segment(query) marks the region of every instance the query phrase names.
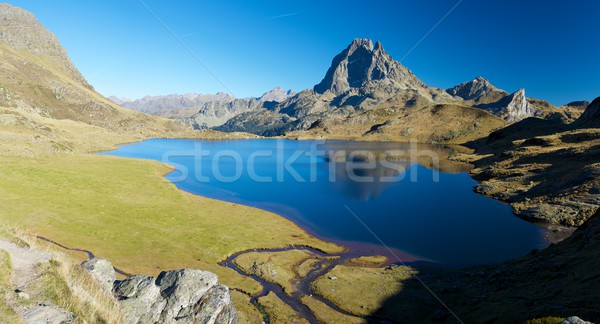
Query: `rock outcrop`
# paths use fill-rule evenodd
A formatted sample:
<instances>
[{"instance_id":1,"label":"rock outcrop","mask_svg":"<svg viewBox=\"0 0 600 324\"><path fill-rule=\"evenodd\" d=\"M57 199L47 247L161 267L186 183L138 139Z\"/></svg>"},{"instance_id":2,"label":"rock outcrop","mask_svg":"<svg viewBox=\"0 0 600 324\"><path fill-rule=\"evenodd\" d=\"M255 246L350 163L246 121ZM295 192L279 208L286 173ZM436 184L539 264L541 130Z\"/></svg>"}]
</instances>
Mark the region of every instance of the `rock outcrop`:
<instances>
[{"instance_id":1,"label":"rock outcrop","mask_svg":"<svg viewBox=\"0 0 600 324\"><path fill-rule=\"evenodd\" d=\"M117 280L115 271L111 263L103 259L94 258L86 261L82 263L82 267L90 273L97 281L104 290L109 293L112 293L114 282Z\"/></svg>"},{"instance_id":2,"label":"rock outcrop","mask_svg":"<svg viewBox=\"0 0 600 324\"><path fill-rule=\"evenodd\" d=\"M486 79L480 76L470 81L466 82L446 90L448 94L458 97L466 101L470 101L474 104L487 104L495 102L509 95L509 93L494 86Z\"/></svg>"},{"instance_id":3,"label":"rock outcrop","mask_svg":"<svg viewBox=\"0 0 600 324\"><path fill-rule=\"evenodd\" d=\"M210 272L198 270L175 270L161 273L157 278L140 275L131 276L121 281L114 280L110 285L110 291L119 302L126 318L127 323L137 324L148 323L209 323L226 324L237 323L237 315L227 287L219 284L217 276ZM92 259L82 264L104 288L115 276L115 272L110 263L104 260Z\"/></svg>"},{"instance_id":4,"label":"rock outcrop","mask_svg":"<svg viewBox=\"0 0 600 324\"><path fill-rule=\"evenodd\" d=\"M541 114L541 111L536 107L529 103L525 95L525 89L520 89L514 93L501 99L495 103L476 105L475 107L484 109L497 116L510 122L518 121L530 117L536 116Z\"/></svg>"}]
</instances>

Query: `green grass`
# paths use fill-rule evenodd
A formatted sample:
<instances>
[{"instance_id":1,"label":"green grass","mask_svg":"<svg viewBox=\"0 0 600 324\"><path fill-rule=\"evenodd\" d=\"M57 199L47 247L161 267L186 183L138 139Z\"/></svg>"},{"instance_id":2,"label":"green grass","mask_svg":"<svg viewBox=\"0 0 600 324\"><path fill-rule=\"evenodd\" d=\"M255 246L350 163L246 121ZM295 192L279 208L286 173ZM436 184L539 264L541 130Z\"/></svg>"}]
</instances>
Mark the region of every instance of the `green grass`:
<instances>
[{"instance_id":1,"label":"green grass","mask_svg":"<svg viewBox=\"0 0 600 324\"><path fill-rule=\"evenodd\" d=\"M325 275L317 279L312 285L315 293L330 300L339 307L353 314L360 315L369 315L379 309L386 300L396 295L403 290L403 282L408 279L412 278L416 273L414 269L407 267L377 268L357 267L342 265L338 265ZM336 276L335 280L328 279Z\"/></svg>"},{"instance_id":2,"label":"green grass","mask_svg":"<svg viewBox=\"0 0 600 324\"><path fill-rule=\"evenodd\" d=\"M170 169L159 163L137 160L85 155L81 156L59 156L41 159L0 158L0 203L3 207L0 213L0 221L24 227L68 246L91 250L99 257L108 259L117 267L127 272L157 275L159 271L181 268L200 268L217 273L224 284L250 292L258 292L261 286L256 282L216 264L232 253L246 249L280 247L296 244L308 245L332 252L342 248L313 238L293 223L277 215L257 209L191 195L177 189L162 176Z\"/></svg>"}]
</instances>

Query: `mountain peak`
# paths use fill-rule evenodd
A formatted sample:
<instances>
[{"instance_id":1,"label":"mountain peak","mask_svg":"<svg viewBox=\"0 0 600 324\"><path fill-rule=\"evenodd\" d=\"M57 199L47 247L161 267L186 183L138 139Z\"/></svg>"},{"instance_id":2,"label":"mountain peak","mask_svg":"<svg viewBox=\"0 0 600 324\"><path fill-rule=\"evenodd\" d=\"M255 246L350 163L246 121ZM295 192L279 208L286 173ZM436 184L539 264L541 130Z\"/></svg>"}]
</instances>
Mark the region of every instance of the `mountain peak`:
<instances>
[{"instance_id":1,"label":"mountain peak","mask_svg":"<svg viewBox=\"0 0 600 324\"><path fill-rule=\"evenodd\" d=\"M48 58L60 68L87 87L89 86L68 56L66 51L61 45L56 36L42 25L31 12L8 4L0 4L0 43L5 43L10 47L18 51L26 51L39 57Z\"/></svg>"},{"instance_id":2,"label":"mountain peak","mask_svg":"<svg viewBox=\"0 0 600 324\"><path fill-rule=\"evenodd\" d=\"M378 82L387 82L394 83L401 88L413 88L424 87L424 84L413 75L409 70L393 59L383 48L382 44L377 41L373 47L373 42L369 39L355 38L349 46L334 58L331 66L328 70L324 79L319 84L314 87L315 92L322 94L328 91L337 96L342 94L353 88L360 88L373 81Z\"/></svg>"},{"instance_id":3,"label":"mountain peak","mask_svg":"<svg viewBox=\"0 0 600 324\"><path fill-rule=\"evenodd\" d=\"M292 89L286 91L282 88L278 86L267 92L262 95L261 97L257 98L259 101L264 102L270 101L273 102L282 102L289 98L290 97L296 94L295 91L291 90Z\"/></svg>"},{"instance_id":4,"label":"mountain peak","mask_svg":"<svg viewBox=\"0 0 600 324\"><path fill-rule=\"evenodd\" d=\"M495 87L486 79L480 76L470 81L462 83L452 88L446 89L447 93L453 96L462 98L463 100L472 101L479 104L482 103L490 103L498 100L508 95L508 93Z\"/></svg>"},{"instance_id":5,"label":"mountain peak","mask_svg":"<svg viewBox=\"0 0 600 324\"><path fill-rule=\"evenodd\" d=\"M524 87L511 94L504 97L496 102L488 104L476 105L475 107L481 108L487 110L491 113L509 122L515 122L529 117L538 116L541 112L537 107L529 103L526 97Z\"/></svg>"},{"instance_id":6,"label":"mountain peak","mask_svg":"<svg viewBox=\"0 0 600 324\"><path fill-rule=\"evenodd\" d=\"M349 46L348 49L357 49L355 48L363 47L371 51L374 49L373 44L371 39L363 38L355 38Z\"/></svg>"}]
</instances>

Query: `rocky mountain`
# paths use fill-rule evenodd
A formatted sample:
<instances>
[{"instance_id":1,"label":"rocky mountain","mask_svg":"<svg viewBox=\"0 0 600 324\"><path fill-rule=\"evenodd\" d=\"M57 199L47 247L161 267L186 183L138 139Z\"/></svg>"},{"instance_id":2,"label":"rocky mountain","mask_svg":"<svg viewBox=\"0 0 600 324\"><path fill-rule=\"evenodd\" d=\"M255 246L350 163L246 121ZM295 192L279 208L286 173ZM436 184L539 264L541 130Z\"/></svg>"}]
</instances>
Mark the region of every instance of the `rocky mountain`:
<instances>
[{"instance_id":1,"label":"rocky mountain","mask_svg":"<svg viewBox=\"0 0 600 324\"><path fill-rule=\"evenodd\" d=\"M334 58L323 80L312 89L303 91L272 108L264 108L248 113L237 115L216 129L223 131L244 131L262 135L287 135L301 137L354 138L364 138L394 140L408 140L419 134L419 140L432 141L439 139L448 139L458 141L472 136L477 133L500 127L503 123L490 114L481 114L467 107L462 98L453 96L441 89L430 87L417 78L411 71L392 58L378 41L374 46L370 39L355 39L350 45ZM450 115L444 113L451 110L457 113L456 118L452 117L453 124L446 123L442 120L436 120L433 124L440 124L440 128L431 129L432 119ZM456 129L453 135L445 125L454 125Z\"/></svg>"},{"instance_id":2,"label":"rocky mountain","mask_svg":"<svg viewBox=\"0 0 600 324\"><path fill-rule=\"evenodd\" d=\"M475 105L475 107L484 109L497 116L509 122L515 122L529 117L538 116L542 113L540 109L530 104L525 95L525 89L520 89L514 93L506 96L497 101L492 103Z\"/></svg>"},{"instance_id":3,"label":"rocky mountain","mask_svg":"<svg viewBox=\"0 0 600 324\"><path fill-rule=\"evenodd\" d=\"M207 102L194 114L187 118L181 118L177 120L190 124L197 129L203 129L222 125L232 118L243 113L260 109L269 109L284 101L296 93L292 90L286 91L279 87L277 87L256 98L252 97L236 99L229 101L213 101Z\"/></svg>"},{"instance_id":4,"label":"rocky mountain","mask_svg":"<svg viewBox=\"0 0 600 324\"><path fill-rule=\"evenodd\" d=\"M191 93L181 95L175 94L160 96L147 96L140 99L132 100L126 100L114 97L110 97L111 100L125 108L157 116L168 118L182 118L191 116L199 111L204 104L208 102L230 102L236 99L228 93L204 94Z\"/></svg>"},{"instance_id":5,"label":"rocky mountain","mask_svg":"<svg viewBox=\"0 0 600 324\"><path fill-rule=\"evenodd\" d=\"M393 91L397 89L423 89L427 86L421 81L409 70L398 62L392 59L390 55L384 50L382 44L377 41L374 46L370 39L355 39L348 47L334 58L331 65L322 81L314 87L314 91L319 94L331 93L335 96L339 96L345 94L354 89L359 89L366 88L370 85L375 85L380 88L386 88Z\"/></svg>"},{"instance_id":6,"label":"rocky mountain","mask_svg":"<svg viewBox=\"0 0 600 324\"><path fill-rule=\"evenodd\" d=\"M41 25L30 12L5 4L0 4L0 138L5 139L0 141L0 155L24 155L29 156L105 148L118 143L155 136L189 131L188 127L178 123L123 109L94 91L74 66L55 36Z\"/></svg>"},{"instance_id":7,"label":"rocky mountain","mask_svg":"<svg viewBox=\"0 0 600 324\"><path fill-rule=\"evenodd\" d=\"M494 86L486 79L480 76L470 81L462 83L452 88L446 89L446 92L452 96L458 97L466 101L472 102L474 104L487 104L499 101L501 99L509 95L509 93Z\"/></svg>"},{"instance_id":8,"label":"rocky mountain","mask_svg":"<svg viewBox=\"0 0 600 324\"><path fill-rule=\"evenodd\" d=\"M260 108L270 108L296 94L293 90L285 90L279 87L275 88L265 93L259 97L237 98L227 93L207 94L201 94L193 93L181 95L174 94L162 96L148 96L135 100L130 100L114 97L109 98L123 107L153 115L172 119L192 125L196 129L204 129L221 125L231 118L242 113Z\"/></svg>"}]
</instances>

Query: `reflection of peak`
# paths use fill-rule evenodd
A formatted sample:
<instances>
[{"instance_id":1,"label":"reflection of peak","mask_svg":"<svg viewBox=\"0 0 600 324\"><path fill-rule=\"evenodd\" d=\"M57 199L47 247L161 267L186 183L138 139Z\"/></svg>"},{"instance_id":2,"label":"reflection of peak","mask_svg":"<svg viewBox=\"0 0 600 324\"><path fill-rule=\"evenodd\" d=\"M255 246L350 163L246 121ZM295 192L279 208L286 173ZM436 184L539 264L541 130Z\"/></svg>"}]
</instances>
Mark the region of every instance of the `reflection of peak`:
<instances>
[{"instance_id":1,"label":"reflection of peak","mask_svg":"<svg viewBox=\"0 0 600 324\"><path fill-rule=\"evenodd\" d=\"M371 39L359 39L357 38L344 50L333 59L331 66L328 70L325 77L319 84L314 87L315 92L322 94L328 91L336 95L340 95L353 88L361 88L371 81L379 81L386 80L407 86L416 87L421 87L425 85L413 75L409 70L393 59L384 49L381 43L377 42L374 47Z\"/></svg>"}]
</instances>

